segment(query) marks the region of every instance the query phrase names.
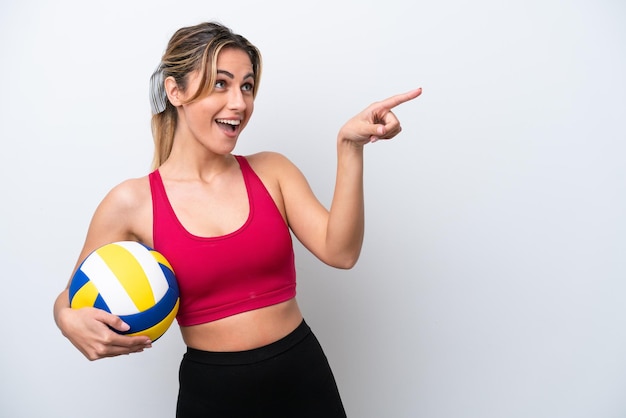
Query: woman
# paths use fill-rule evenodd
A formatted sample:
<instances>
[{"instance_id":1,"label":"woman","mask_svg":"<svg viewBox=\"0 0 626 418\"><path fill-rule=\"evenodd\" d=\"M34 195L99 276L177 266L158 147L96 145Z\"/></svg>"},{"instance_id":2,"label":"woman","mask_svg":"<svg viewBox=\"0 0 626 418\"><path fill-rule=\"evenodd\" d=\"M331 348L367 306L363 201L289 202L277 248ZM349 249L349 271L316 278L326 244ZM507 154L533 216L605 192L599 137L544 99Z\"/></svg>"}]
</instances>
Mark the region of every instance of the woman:
<instances>
[{"instance_id":1,"label":"woman","mask_svg":"<svg viewBox=\"0 0 626 418\"><path fill-rule=\"evenodd\" d=\"M264 152L244 157L232 154L239 136L252 115L261 72L260 51L241 36L216 23L204 23L175 32L151 81L155 150L154 171L147 176L123 182L110 191L95 211L78 263L99 246L121 240L136 240L156 249L170 261L179 281L181 304L177 320L188 349L181 364L177 416L292 417L341 417L345 414L331 370L317 340L304 321L295 298L295 272L290 231L320 260L333 267L351 268L358 260L363 238L363 146L370 142L394 137L402 129L390 109L421 94L420 89L373 104L345 124L339 131L337 142L338 163L335 191L330 211L323 207L313 194L303 175L288 159L277 153ZM71 310L66 288L55 301L55 320L65 336L90 360L144 351L152 345L147 337L121 335L112 331L129 329L117 316L95 309Z\"/></svg>"}]
</instances>

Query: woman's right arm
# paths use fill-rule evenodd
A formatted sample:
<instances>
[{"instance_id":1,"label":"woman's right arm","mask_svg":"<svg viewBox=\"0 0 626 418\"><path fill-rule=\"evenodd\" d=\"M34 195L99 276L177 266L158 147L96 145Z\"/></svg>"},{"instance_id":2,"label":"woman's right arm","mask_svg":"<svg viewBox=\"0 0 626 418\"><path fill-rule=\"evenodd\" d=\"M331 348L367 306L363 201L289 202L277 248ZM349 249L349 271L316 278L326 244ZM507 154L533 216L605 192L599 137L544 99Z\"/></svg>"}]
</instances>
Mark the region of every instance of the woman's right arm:
<instances>
[{"instance_id":1,"label":"woman's right arm","mask_svg":"<svg viewBox=\"0 0 626 418\"><path fill-rule=\"evenodd\" d=\"M120 318L100 309L92 308L71 309L69 303L69 284L57 297L54 304L54 320L65 337L89 360L139 352L151 346L150 338L143 336L124 336L112 330L125 331L129 328ZM125 240L141 240L141 225L137 224L142 208L145 204L145 185L141 185L142 179L126 181L116 187L105 197L96 210L90 224L85 242L75 267L74 272L85 257L97 248L108 243Z\"/></svg>"}]
</instances>

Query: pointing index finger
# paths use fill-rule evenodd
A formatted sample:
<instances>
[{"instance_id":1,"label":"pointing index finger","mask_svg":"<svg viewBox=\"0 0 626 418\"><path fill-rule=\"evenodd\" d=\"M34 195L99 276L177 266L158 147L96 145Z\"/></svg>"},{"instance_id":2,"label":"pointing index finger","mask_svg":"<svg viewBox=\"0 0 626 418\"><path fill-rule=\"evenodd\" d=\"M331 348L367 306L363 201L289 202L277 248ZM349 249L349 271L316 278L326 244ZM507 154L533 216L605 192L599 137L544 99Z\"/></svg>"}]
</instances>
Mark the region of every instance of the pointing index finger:
<instances>
[{"instance_id":1,"label":"pointing index finger","mask_svg":"<svg viewBox=\"0 0 626 418\"><path fill-rule=\"evenodd\" d=\"M379 107L387 109L392 109L397 106L406 102L414 99L419 96L422 92L422 88L417 88L419 89L412 90L408 92L395 95L383 100L378 103Z\"/></svg>"}]
</instances>

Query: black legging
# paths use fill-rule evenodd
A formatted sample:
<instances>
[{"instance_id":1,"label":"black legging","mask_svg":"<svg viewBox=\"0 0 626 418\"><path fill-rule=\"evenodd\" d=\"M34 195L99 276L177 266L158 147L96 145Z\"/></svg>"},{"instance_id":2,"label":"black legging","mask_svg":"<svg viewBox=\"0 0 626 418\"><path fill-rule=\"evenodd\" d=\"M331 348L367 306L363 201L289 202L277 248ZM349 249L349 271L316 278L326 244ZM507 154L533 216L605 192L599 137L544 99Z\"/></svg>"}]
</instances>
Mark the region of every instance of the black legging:
<instances>
[{"instance_id":1,"label":"black legging","mask_svg":"<svg viewBox=\"0 0 626 418\"><path fill-rule=\"evenodd\" d=\"M261 348L239 352L208 352L189 348L183 358L179 371L180 387L177 409L177 418L283 418L345 418L346 416L331 369L319 343L304 320L299 327L281 340Z\"/></svg>"}]
</instances>

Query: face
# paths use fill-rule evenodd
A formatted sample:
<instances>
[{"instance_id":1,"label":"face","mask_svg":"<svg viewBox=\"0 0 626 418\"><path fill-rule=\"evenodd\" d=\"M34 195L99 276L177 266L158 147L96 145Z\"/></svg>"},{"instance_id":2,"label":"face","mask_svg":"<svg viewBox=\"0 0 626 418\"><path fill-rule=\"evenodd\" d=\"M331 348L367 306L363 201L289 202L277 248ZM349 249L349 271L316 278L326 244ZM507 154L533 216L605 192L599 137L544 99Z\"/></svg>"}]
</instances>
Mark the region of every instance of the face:
<instances>
[{"instance_id":1,"label":"face","mask_svg":"<svg viewBox=\"0 0 626 418\"><path fill-rule=\"evenodd\" d=\"M213 91L208 95L200 98L190 103L178 106L179 125L180 133L187 137L193 138L211 151L219 154L230 153L234 147L240 133L247 124L253 111L254 103L253 91L254 85L254 76L252 63L247 53L238 49L225 49L219 53L217 61L217 76ZM201 78L201 74L196 72L189 75L188 86L185 93L181 96L183 101L197 91Z\"/></svg>"}]
</instances>

